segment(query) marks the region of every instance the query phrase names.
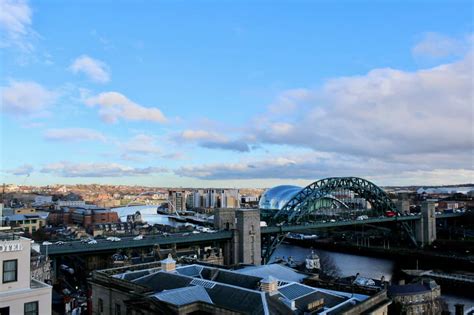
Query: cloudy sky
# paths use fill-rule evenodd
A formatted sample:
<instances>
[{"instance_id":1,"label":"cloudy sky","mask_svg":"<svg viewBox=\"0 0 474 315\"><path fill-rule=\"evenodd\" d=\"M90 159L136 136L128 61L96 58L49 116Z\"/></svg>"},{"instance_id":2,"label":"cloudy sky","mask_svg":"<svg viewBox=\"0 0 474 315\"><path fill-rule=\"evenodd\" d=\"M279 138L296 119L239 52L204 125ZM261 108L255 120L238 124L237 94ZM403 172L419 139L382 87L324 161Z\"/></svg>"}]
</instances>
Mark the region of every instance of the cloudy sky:
<instances>
[{"instance_id":1,"label":"cloudy sky","mask_svg":"<svg viewBox=\"0 0 474 315\"><path fill-rule=\"evenodd\" d=\"M283 183L303 185L328 176L361 176L383 185L442 184L474 182L473 72L474 66L473 5L471 1L385 1L254 1L76 1L22 1L0 0L1 177L3 182L21 184L82 183L137 184L160 186L184 186L267 187Z\"/></svg>"}]
</instances>

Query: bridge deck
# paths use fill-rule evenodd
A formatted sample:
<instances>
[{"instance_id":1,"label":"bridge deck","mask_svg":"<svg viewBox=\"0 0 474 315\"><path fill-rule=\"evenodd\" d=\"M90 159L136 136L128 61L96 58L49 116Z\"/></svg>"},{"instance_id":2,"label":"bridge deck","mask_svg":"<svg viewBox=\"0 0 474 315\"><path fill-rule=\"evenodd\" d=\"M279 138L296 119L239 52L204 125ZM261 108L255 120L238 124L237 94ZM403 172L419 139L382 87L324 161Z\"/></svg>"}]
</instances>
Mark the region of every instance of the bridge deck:
<instances>
[{"instance_id":1,"label":"bridge deck","mask_svg":"<svg viewBox=\"0 0 474 315\"><path fill-rule=\"evenodd\" d=\"M281 232L291 232L312 229L319 229L345 226L367 224L389 222L401 222L419 220L421 215L416 215L414 216L386 217L380 218L373 218L365 220L351 220L345 221L327 222L305 223L298 225L288 225L265 227L261 229L261 234L271 234ZM441 219L445 218L458 217L464 214L462 213L453 213L451 214L447 214L437 215L435 219Z\"/></svg>"},{"instance_id":2,"label":"bridge deck","mask_svg":"<svg viewBox=\"0 0 474 315\"><path fill-rule=\"evenodd\" d=\"M220 231L215 233L205 233L184 235L182 234L175 234L168 236L153 236L147 235L141 240L133 240L133 237L125 237L118 241L114 242L103 239L96 239L97 244L89 244L78 241L65 242L65 245L58 245L54 244L50 245L40 245L41 254L56 255L105 252L112 252L121 249L151 247L156 244L164 245L171 244L185 244L200 243L210 241L217 241L231 239L232 235L232 231Z\"/></svg>"},{"instance_id":3,"label":"bridge deck","mask_svg":"<svg viewBox=\"0 0 474 315\"><path fill-rule=\"evenodd\" d=\"M40 245L41 254L56 255L83 253L112 252L120 249L150 247L156 244L164 245L171 244L185 244L200 243L210 241L214 241L227 240L232 238L232 231L220 231L215 233L205 233L184 235L182 234L175 234L168 236L153 236L147 235L141 240L133 240L133 237L123 237L121 241L113 242L102 239L97 239L97 244L89 244L78 241L65 242L65 245ZM419 220L421 216L404 216L400 217L391 217L377 218L365 220L359 220L318 223L295 225L289 225L266 227L261 228L261 234L270 234L315 229L338 227L354 225L389 222L401 222L406 221ZM439 215L436 218L444 218L457 217L462 215L462 213L447 214Z\"/></svg>"}]
</instances>

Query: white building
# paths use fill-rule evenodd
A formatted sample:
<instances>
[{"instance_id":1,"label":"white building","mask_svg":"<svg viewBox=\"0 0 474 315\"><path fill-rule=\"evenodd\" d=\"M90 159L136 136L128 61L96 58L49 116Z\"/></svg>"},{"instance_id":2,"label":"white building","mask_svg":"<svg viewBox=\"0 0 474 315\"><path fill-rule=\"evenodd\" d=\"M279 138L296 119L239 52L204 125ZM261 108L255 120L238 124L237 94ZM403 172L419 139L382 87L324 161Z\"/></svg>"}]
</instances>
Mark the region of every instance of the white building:
<instances>
[{"instance_id":1,"label":"white building","mask_svg":"<svg viewBox=\"0 0 474 315\"><path fill-rule=\"evenodd\" d=\"M6 232L0 232L0 274L2 275L0 280L0 314L14 315L19 314L37 315L42 314L51 314L52 296L52 287L44 283L31 278L30 271L30 262L31 240Z\"/></svg>"}]
</instances>

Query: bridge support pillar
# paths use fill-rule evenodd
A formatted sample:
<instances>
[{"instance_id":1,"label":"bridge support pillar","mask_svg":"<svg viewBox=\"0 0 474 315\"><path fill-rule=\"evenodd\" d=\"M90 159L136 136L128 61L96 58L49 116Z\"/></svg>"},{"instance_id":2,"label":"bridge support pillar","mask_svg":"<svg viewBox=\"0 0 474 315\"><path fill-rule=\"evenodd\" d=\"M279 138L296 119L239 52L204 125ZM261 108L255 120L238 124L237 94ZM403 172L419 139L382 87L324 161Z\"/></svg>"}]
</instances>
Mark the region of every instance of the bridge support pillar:
<instances>
[{"instance_id":1,"label":"bridge support pillar","mask_svg":"<svg viewBox=\"0 0 474 315\"><path fill-rule=\"evenodd\" d=\"M421 215L420 219L416 224L416 239L419 244L423 246L431 245L436 239L436 225L435 206L434 202L430 200L427 200L422 203L421 208Z\"/></svg>"},{"instance_id":2,"label":"bridge support pillar","mask_svg":"<svg viewBox=\"0 0 474 315\"><path fill-rule=\"evenodd\" d=\"M224 262L225 265L233 265L239 263L238 258L238 254L239 236L236 229L236 209L217 208L214 213L214 228L218 230L228 230L232 231L232 239L224 244L223 248Z\"/></svg>"},{"instance_id":3,"label":"bridge support pillar","mask_svg":"<svg viewBox=\"0 0 474 315\"><path fill-rule=\"evenodd\" d=\"M233 234L231 241L225 244L223 251L225 260L224 263L228 265L241 263L246 264L252 264L259 265L261 262L261 244L260 221L260 214L258 209L216 209L214 220L214 228L221 230L231 230Z\"/></svg>"},{"instance_id":4,"label":"bridge support pillar","mask_svg":"<svg viewBox=\"0 0 474 315\"><path fill-rule=\"evenodd\" d=\"M237 223L237 228L239 236L239 262L246 264L260 265L261 261L261 244L260 221L260 214L258 209L240 209L236 211Z\"/></svg>"}]
</instances>

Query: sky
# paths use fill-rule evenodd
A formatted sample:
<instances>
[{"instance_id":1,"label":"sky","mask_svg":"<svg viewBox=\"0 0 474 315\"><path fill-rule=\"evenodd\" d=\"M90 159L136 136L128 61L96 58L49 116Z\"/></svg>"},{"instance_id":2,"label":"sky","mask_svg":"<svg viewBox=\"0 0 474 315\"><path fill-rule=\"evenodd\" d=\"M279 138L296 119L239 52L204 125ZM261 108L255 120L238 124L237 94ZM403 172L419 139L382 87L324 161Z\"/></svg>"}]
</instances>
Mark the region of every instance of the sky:
<instances>
[{"instance_id":1,"label":"sky","mask_svg":"<svg viewBox=\"0 0 474 315\"><path fill-rule=\"evenodd\" d=\"M474 182L474 52L474 10L472 1L133 1L62 1L58 0L26 1L0 0L0 106L0 174L2 182L29 185L91 183L179 187L269 187L281 184L305 185L319 179L335 176L359 176L381 185L436 185Z\"/></svg>"}]
</instances>

